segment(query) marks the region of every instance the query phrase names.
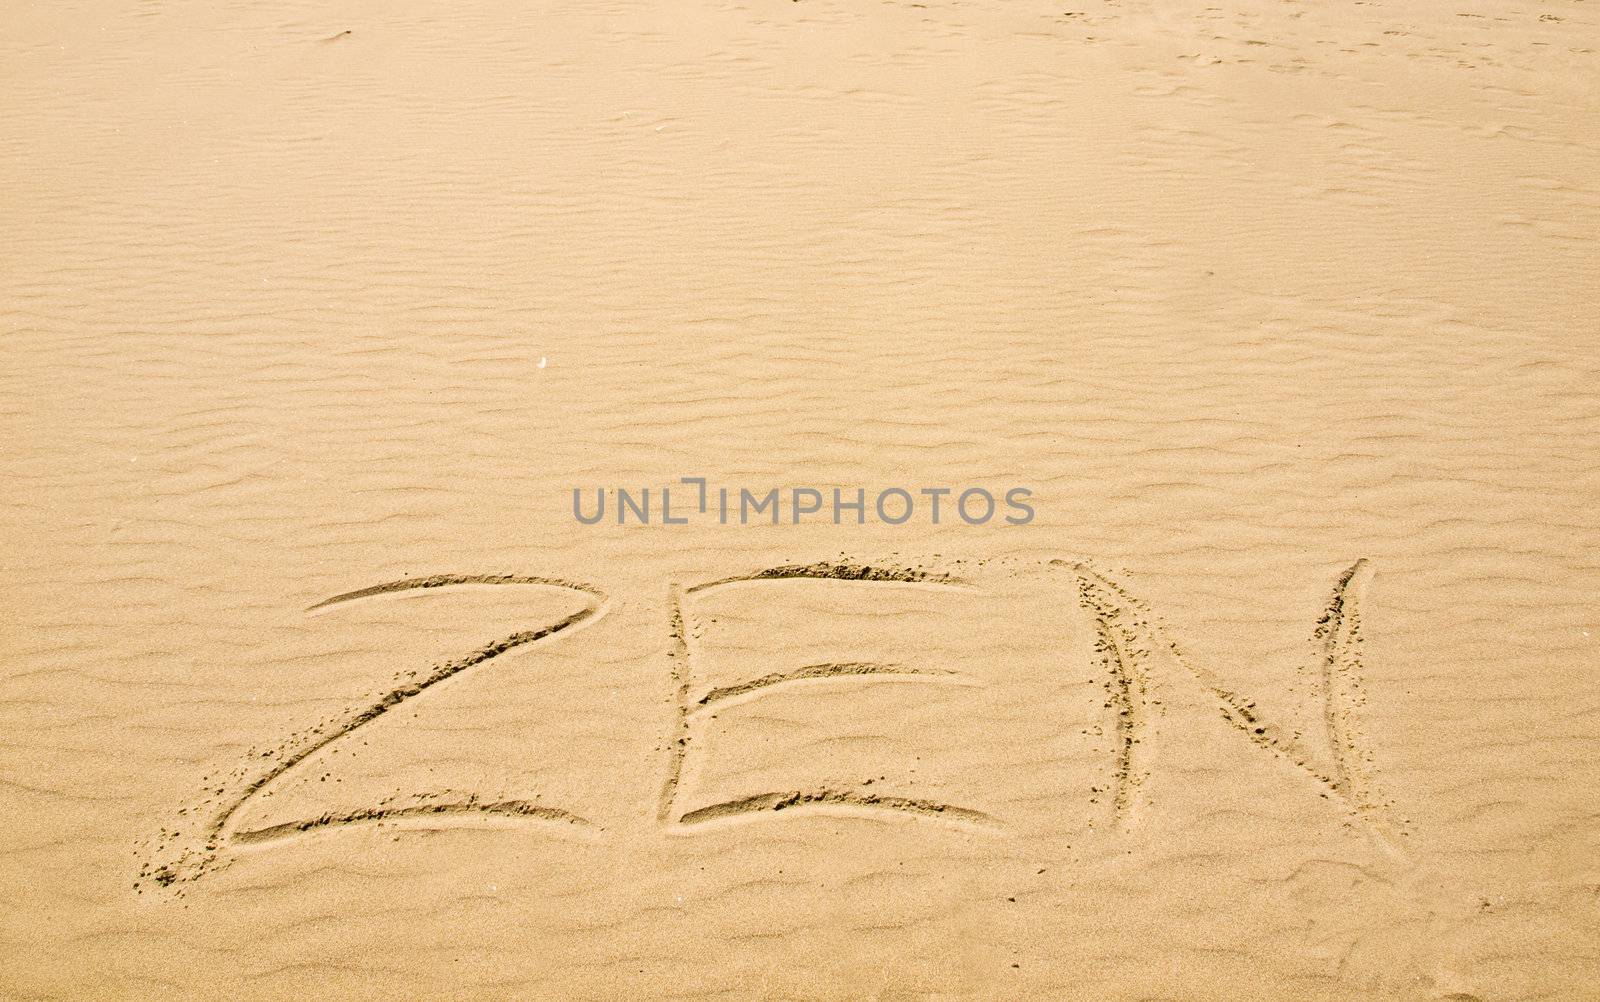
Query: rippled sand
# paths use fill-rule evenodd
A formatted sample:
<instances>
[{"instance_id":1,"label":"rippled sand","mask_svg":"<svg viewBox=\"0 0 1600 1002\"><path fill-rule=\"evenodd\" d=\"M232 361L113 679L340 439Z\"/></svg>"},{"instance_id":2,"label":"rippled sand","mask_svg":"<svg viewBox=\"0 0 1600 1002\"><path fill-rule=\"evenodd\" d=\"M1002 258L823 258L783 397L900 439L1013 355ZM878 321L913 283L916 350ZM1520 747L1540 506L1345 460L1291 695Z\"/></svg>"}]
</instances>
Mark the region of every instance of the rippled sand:
<instances>
[{"instance_id":1,"label":"rippled sand","mask_svg":"<svg viewBox=\"0 0 1600 1002\"><path fill-rule=\"evenodd\" d=\"M8 9L0 33L0 551L6 568L0 658L0 992L5 998L1582 999L1600 983L1600 518L1600 277L1600 12L1579 1L1488 5L790 0L673 4L68 2ZM670 486L695 475L736 488L1031 488L1034 521L663 525L579 524L570 492Z\"/></svg>"}]
</instances>

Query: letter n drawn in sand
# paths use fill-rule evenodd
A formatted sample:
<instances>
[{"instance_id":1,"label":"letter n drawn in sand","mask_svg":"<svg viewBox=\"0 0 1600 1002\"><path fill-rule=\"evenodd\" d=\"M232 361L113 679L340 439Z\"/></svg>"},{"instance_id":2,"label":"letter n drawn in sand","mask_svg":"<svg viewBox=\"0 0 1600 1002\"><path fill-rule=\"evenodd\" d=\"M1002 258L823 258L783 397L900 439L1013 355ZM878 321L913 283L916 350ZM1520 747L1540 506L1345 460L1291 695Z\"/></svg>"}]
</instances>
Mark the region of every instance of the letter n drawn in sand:
<instances>
[{"instance_id":1,"label":"letter n drawn in sand","mask_svg":"<svg viewBox=\"0 0 1600 1002\"><path fill-rule=\"evenodd\" d=\"M1356 710L1364 701L1361 619L1361 604L1374 572L1369 561L1360 558L1339 576L1312 633L1314 655L1309 670L1315 700L1303 713L1310 722L1294 731L1275 721L1257 702L1226 684L1222 676L1199 663L1174 640L1148 604L1133 595L1125 585L1084 561L1052 560L1052 566L1070 571L1075 576L1081 606L1092 615L1097 631L1096 652L1111 678L1109 706L1115 719L1115 809L1122 819L1137 802L1140 784L1148 774L1140 755L1147 725L1141 705L1153 679L1153 658L1164 654L1183 669L1212 700L1230 726L1258 750L1293 765L1374 835L1385 849L1402 854L1382 798L1377 794L1372 758L1357 728Z\"/></svg>"}]
</instances>

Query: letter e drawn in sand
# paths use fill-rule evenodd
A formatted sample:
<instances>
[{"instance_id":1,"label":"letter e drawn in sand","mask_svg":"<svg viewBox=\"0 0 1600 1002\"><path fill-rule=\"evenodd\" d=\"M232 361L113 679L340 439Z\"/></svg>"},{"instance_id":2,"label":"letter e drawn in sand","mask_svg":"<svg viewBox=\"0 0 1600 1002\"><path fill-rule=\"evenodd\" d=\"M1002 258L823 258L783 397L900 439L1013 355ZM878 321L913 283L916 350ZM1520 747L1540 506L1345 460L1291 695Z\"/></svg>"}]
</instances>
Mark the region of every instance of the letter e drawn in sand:
<instances>
[{"instance_id":1,"label":"letter e drawn in sand","mask_svg":"<svg viewBox=\"0 0 1600 1002\"><path fill-rule=\"evenodd\" d=\"M809 813L924 819L970 829L993 831L1001 828L995 817L974 808L922 798L879 792L845 784L762 791L683 811L678 807L688 759L697 742L705 745L707 722L716 709L757 699L812 680L898 678L910 681L936 681L957 676L950 670L897 662L858 660L829 660L761 673L719 686L695 686L694 678L695 646L691 624L693 600L735 584L753 586L789 581L842 581L877 587L934 590L973 590L972 584L949 575L908 568L834 562L787 565L688 586L670 585L668 599L671 639L669 658L673 705L673 731L669 743L667 774L659 799L658 820L670 830L683 832L711 822L767 816L780 812Z\"/></svg>"}]
</instances>

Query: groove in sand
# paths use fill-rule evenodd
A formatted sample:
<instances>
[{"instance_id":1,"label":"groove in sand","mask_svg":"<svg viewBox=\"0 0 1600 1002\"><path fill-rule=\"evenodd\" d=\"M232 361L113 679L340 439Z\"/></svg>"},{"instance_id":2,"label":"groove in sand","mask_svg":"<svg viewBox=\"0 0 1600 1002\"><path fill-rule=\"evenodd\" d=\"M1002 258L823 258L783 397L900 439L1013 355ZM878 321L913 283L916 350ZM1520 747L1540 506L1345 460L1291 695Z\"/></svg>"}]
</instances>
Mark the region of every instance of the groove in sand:
<instances>
[{"instance_id":1,"label":"groove in sand","mask_svg":"<svg viewBox=\"0 0 1600 1002\"><path fill-rule=\"evenodd\" d=\"M1144 719L1145 681L1137 657L1129 652L1127 642L1134 638L1125 631L1123 608L1098 593L1104 591L1090 578L1080 573L1077 578L1081 604L1094 614L1097 636L1096 648L1110 676L1108 687L1110 698L1108 704L1113 713L1115 733L1113 806L1117 819L1126 821L1133 807L1135 793L1142 777L1135 764L1135 749L1139 741Z\"/></svg>"},{"instance_id":2,"label":"groove in sand","mask_svg":"<svg viewBox=\"0 0 1600 1002\"><path fill-rule=\"evenodd\" d=\"M1350 719L1360 694L1360 601L1371 575L1370 565L1363 559L1357 561L1338 581L1324 616L1319 620L1314 635L1323 641L1319 671L1323 694L1324 719L1334 768L1333 784L1360 811L1374 810L1362 751L1352 732L1354 723Z\"/></svg>"},{"instance_id":3,"label":"groove in sand","mask_svg":"<svg viewBox=\"0 0 1600 1002\"><path fill-rule=\"evenodd\" d=\"M674 691L672 733L669 739L669 762L658 808L658 821L665 822L669 819L680 782L689 739L688 695L689 691L688 660L689 647L683 609L682 593L678 585L674 584L669 587L668 605L672 644L668 656L671 681Z\"/></svg>"},{"instance_id":4,"label":"groove in sand","mask_svg":"<svg viewBox=\"0 0 1600 1002\"><path fill-rule=\"evenodd\" d=\"M696 710L712 709L718 704L766 688L783 684L810 680L860 676L938 676L957 677L958 673L946 669L924 668L897 663L875 662L839 662L814 664L786 671L773 673L745 682L713 689L696 701Z\"/></svg>"},{"instance_id":5,"label":"groove in sand","mask_svg":"<svg viewBox=\"0 0 1600 1002\"><path fill-rule=\"evenodd\" d=\"M313 611L330 606L364 598L406 591L435 588L456 585L527 585L555 587L582 592L603 599L602 591L583 583L562 579L510 574L493 575L441 574L397 580L338 594L309 606L306 611Z\"/></svg>"},{"instance_id":6,"label":"groove in sand","mask_svg":"<svg viewBox=\"0 0 1600 1002\"><path fill-rule=\"evenodd\" d=\"M951 575L912 568L888 566L882 567L844 562L823 561L807 565L780 565L749 574L732 576L692 586L685 591L689 595L735 583L777 580L830 580L884 583L917 584L947 587L970 588L969 582Z\"/></svg>"},{"instance_id":7,"label":"groove in sand","mask_svg":"<svg viewBox=\"0 0 1600 1002\"><path fill-rule=\"evenodd\" d=\"M378 808L361 810L342 814L331 814L298 822L288 822L253 830L236 832L231 840L237 845L263 845L318 830L405 820L432 818L491 817L535 820L593 829L593 823L569 812L520 800L512 800L483 803L470 800L387 809Z\"/></svg>"},{"instance_id":8,"label":"groove in sand","mask_svg":"<svg viewBox=\"0 0 1600 1002\"><path fill-rule=\"evenodd\" d=\"M772 792L732 800L691 811L679 818L679 825L691 826L717 820L792 809L842 807L857 810L884 812L922 818L950 820L990 828L999 828L997 820L980 811L932 801L887 795L862 794L850 791L824 789L813 791Z\"/></svg>"}]
</instances>

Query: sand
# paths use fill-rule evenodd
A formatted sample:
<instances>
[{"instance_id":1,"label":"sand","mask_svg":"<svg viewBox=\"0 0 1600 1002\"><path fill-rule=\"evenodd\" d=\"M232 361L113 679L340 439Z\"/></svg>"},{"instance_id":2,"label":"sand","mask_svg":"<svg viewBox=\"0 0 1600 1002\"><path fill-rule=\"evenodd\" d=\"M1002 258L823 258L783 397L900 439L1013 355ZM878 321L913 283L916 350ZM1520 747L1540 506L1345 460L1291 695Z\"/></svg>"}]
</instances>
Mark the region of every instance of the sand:
<instances>
[{"instance_id":1,"label":"sand","mask_svg":"<svg viewBox=\"0 0 1600 1002\"><path fill-rule=\"evenodd\" d=\"M1600 294L1600 14L1591 3L1227 3L773 0L672 4L74 2L12 5L0 30L0 559L0 996L9 998L962 999L1582 999L1600 985L1600 369L1594 352ZM814 517L583 525L571 493L672 488L677 513L693 497L686 476L739 490L1031 490L1028 522Z\"/></svg>"}]
</instances>

